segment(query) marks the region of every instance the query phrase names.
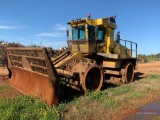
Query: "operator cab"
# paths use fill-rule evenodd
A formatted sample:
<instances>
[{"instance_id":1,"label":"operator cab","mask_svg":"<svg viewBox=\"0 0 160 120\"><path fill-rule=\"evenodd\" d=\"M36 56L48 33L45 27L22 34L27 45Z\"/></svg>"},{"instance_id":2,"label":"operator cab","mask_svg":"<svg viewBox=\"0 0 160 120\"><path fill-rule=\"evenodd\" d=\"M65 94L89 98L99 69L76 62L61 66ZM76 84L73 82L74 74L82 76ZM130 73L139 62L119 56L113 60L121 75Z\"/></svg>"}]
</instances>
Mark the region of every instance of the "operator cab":
<instances>
[{"instance_id":1,"label":"operator cab","mask_svg":"<svg viewBox=\"0 0 160 120\"><path fill-rule=\"evenodd\" d=\"M107 38L107 24L105 27L103 24L105 20L101 18L99 19L90 19L90 15L89 14L88 18L72 20L69 22L67 23L70 24L70 39L66 42L68 42L68 46L71 52L76 52L78 51L84 53L93 53L102 52L106 52L106 41L105 41ZM69 31L67 31L67 38L69 35ZM108 19L110 20L109 17ZM115 20L114 21L115 23Z\"/></svg>"},{"instance_id":2,"label":"operator cab","mask_svg":"<svg viewBox=\"0 0 160 120\"><path fill-rule=\"evenodd\" d=\"M100 27L98 28L99 27L95 28L97 27L90 25L82 25L78 26L73 26L72 29L72 40L94 40L98 39L96 40L102 40L103 42L106 32L105 28ZM97 29L98 31L95 30ZM87 35L88 37L85 36ZM96 35L97 33L97 37Z\"/></svg>"}]
</instances>

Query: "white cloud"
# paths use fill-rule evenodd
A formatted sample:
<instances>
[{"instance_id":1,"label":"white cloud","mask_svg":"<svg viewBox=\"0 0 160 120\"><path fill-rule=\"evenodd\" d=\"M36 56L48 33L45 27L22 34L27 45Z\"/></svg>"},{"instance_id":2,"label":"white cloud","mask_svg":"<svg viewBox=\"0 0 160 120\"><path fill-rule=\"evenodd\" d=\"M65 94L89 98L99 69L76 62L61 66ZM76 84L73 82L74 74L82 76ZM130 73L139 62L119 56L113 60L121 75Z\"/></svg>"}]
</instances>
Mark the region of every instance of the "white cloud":
<instances>
[{"instance_id":1,"label":"white cloud","mask_svg":"<svg viewBox=\"0 0 160 120\"><path fill-rule=\"evenodd\" d=\"M14 42L19 43L26 46L33 45L48 47L52 47L53 49L57 49L61 47L65 47L67 46L67 42L65 38L54 38L56 39L50 38L34 37L27 37L23 38L22 36L12 37L4 36L0 35L0 40L4 40L6 42Z\"/></svg>"},{"instance_id":2,"label":"white cloud","mask_svg":"<svg viewBox=\"0 0 160 120\"><path fill-rule=\"evenodd\" d=\"M0 20L0 29L14 30L17 29L25 29L29 27L27 27L22 25L16 22L3 20Z\"/></svg>"},{"instance_id":3,"label":"white cloud","mask_svg":"<svg viewBox=\"0 0 160 120\"><path fill-rule=\"evenodd\" d=\"M6 26L0 25L0 29L15 29L17 27L13 26Z\"/></svg>"},{"instance_id":4,"label":"white cloud","mask_svg":"<svg viewBox=\"0 0 160 120\"><path fill-rule=\"evenodd\" d=\"M43 33L37 34L34 36L41 37L64 37L64 33L54 32L45 32Z\"/></svg>"},{"instance_id":5,"label":"white cloud","mask_svg":"<svg viewBox=\"0 0 160 120\"><path fill-rule=\"evenodd\" d=\"M67 26L62 24L56 23L58 24L55 24L53 28L51 28L49 32L44 32L37 34L34 35L37 37L58 37L56 38L61 37L65 37L66 35L65 31L67 28Z\"/></svg>"},{"instance_id":6,"label":"white cloud","mask_svg":"<svg viewBox=\"0 0 160 120\"><path fill-rule=\"evenodd\" d=\"M20 24L14 21L2 20L0 20L0 24L4 24L15 25Z\"/></svg>"},{"instance_id":7,"label":"white cloud","mask_svg":"<svg viewBox=\"0 0 160 120\"><path fill-rule=\"evenodd\" d=\"M41 43L42 43L42 46L45 46L45 47L52 47L53 49L57 49L61 47L67 47L67 42L65 40L62 41L60 40L59 41L55 41L55 40L53 41L53 40L50 40L48 41L46 40L45 42L42 41ZM46 41L47 41L47 42Z\"/></svg>"},{"instance_id":8,"label":"white cloud","mask_svg":"<svg viewBox=\"0 0 160 120\"><path fill-rule=\"evenodd\" d=\"M57 30L64 31L68 28L67 27L66 25L59 24L55 24L55 27L52 29Z\"/></svg>"},{"instance_id":9,"label":"white cloud","mask_svg":"<svg viewBox=\"0 0 160 120\"><path fill-rule=\"evenodd\" d=\"M0 25L0 29L17 29L26 28L28 27L20 26L10 26Z\"/></svg>"},{"instance_id":10,"label":"white cloud","mask_svg":"<svg viewBox=\"0 0 160 120\"><path fill-rule=\"evenodd\" d=\"M34 35L37 37L65 37L65 31L67 28L67 26L65 25L59 24L55 24L55 27L52 28L50 32L44 32Z\"/></svg>"}]
</instances>

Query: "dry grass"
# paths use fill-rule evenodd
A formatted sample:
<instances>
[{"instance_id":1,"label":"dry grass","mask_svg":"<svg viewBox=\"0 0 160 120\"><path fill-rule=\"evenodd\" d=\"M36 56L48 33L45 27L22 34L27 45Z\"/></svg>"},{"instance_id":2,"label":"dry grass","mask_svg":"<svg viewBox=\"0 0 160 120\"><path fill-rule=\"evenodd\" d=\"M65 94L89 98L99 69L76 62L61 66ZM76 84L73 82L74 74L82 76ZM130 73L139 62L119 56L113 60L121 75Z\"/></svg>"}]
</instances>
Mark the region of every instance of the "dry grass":
<instances>
[{"instance_id":1,"label":"dry grass","mask_svg":"<svg viewBox=\"0 0 160 120\"><path fill-rule=\"evenodd\" d=\"M65 119L72 119L74 118L88 120L86 119L100 120L107 119L105 118L112 119L122 119L126 117L130 113L125 113L127 109L136 111L135 110L138 108L142 105L145 104L155 98L154 94L151 93L155 92L154 93L160 90L160 75L152 75L147 78L142 79L138 81L133 82L133 83L114 88L110 88L102 91L100 92L87 93L86 95L75 99L71 102L65 105L63 109L68 112L64 112L63 115Z\"/></svg>"},{"instance_id":2,"label":"dry grass","mask_svg":"<svg viewBox=\"0 0 160 120\"><path fill-rule=\"evenodd\" d=\"M109 88L102 91L96 92L88 92L84 95L78 96L77 93L73 94L69 92L71 91L66 91L66 88L60 89L65 91L69 94L62 98L60 105L55 109L59 111L61 118L60 116L61 120L63 118L69 120L75 119L79 120L83 119L84 120L89 120L87 119L94 120L103 120L110 119L114 120L119 119L123 119L131 113L128 113L128 110L135 111L136 109L159 96L160 84L160 75L150 75L149 77L142 79L141 79L130 84L125 85L113 88ZM0 91L8 91L12 90L12 88L8 86L3 86L5 87L0 86ZM70 96L74 98L72 100ZM38 113L34 113L37 114L38 116Z\"/></svg>"}]
</instances>

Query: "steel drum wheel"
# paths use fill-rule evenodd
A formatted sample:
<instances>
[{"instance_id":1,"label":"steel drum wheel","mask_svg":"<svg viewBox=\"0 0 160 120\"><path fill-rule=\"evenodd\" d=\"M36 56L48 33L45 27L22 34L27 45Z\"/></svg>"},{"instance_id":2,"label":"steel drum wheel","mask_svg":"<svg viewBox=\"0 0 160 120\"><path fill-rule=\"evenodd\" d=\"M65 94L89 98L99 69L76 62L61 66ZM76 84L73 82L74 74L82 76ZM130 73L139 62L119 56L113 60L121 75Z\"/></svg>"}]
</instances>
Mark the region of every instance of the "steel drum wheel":
<instances>
[{"instance_id":1,"label":"steel drum wheel","mask_svg":"<svg viewBox=\"0 0 160 120\"><path fill-rule=\"evenodd\" d=\"M83 91L85 91L90 90L88 91L100 90L102 86L103 82L103 73L100 67L96 65L92 65L94 66L90 66L86 71L84 74L82 81L82 87Z\"/></svg>"},{"instance_id":2,"label":"steel drum wheel","mask_svg":"<svg viewBox=\"0 0 160 120\"><path fill-rule=\"evenodd\" d=\"M134 77L134 68L132 63L128 63L125 68L125 73L124 78L125 76L125 82L128 83L132 82Z\"/></svg>"}]
</instances>

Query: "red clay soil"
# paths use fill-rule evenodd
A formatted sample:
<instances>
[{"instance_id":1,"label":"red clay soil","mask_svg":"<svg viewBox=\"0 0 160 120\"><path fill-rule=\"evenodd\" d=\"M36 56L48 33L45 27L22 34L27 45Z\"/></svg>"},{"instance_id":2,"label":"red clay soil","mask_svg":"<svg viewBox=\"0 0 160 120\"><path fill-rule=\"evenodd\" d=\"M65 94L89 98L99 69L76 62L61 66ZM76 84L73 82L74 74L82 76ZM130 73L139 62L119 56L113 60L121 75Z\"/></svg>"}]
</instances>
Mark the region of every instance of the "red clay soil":
<instances>
[{"instance_id":1,"label":"red clay soil","mask_svg":"<svg viewBox=\"0 0 160 120\"><path fill-rule=\"evenodd\" d=\"M0 76L7 75L9 74L7 67L0 67Z\"/></svg>"},{"instance_id":2,"label":"red clay soil","mask_svg":"<svg viewBox=\"0 0 160 120\"><path fill-rule=\"evenodd\" d=\"M156 117L160 118L158 114L152 115L146 115L145 118L143 114L143 117L136 118L136 114L140 112L145 112L145 111L141 111L140 108L150 104L154 102L158 103L159 106L160 104L159 105L160 101L160 93L158 92L153 92L155 93L151 92L153 93L147 94L147 98L146 96L145 99L143 98L136 100L138 101L138 105L136 106L129 107L127 106L121 111L119 111L119 117L115 116L117 117L113 118L113 120L118 120L116 119L123 120L160 120L156 118ZM157 109L155 108L156 109L151 108L153 109L146 109L146 111L148 110L149 113L150 111L150 113L154 111L151 111ZM157 119L154 119L155 118Z\"/></svg>"},{"instance_id":3,"label":"red clay soil","mask_svg":"<svg viewBox=\"0 0 160 120\"><path fill-rule=\"evenodd\" d=\"M9 73L7 67L0 67L0 86L2 86L6 83L8 76Z\"/></svg>"},{"instance_id":4,"label":"red clay soil","mask_svg":"<svg viewBox=\"0 0 160 120\"><path fill-rule=\"evenodd\" d=\"M136 107L134 105L132 109L127 108L129 107L127 105L122 112L121 110L119 114L120 116L118 118L120 120L130 120L133 116L134 113L135 115L137 110L138 111L140 107L145 106L143 105L148 105L148 104L153 102L155 101L160 103L160 94L157 90L157 92L153 91L155 92L150 92L152 93L146 95L149 97L142 98L138 100L139 105L140 106ZM146 77L151 74L160 74L160 61L156 61L154 62L146 63L142 64L144 63L138 65L138 70L136 70L136 76L134 76L138 78L142 78ZM156 119L154 120L159 120L156 117L156 116L148 116L148 118L146 117L145 119L149 120L154 118L155 117ZM141 118L134 118L131 120L142 120L145 118L139 119ZM116 116L115 118L112 118L116 120L117 118ZM156 115L158 116L160 115Z\"/></svg>"},{"instance_id":5,"label":"red clay soil","mask_svg":"<svg viewBox=\"0 0 160 120\"><path fill-rule=\"evenodd\" d=\"M145 74L145 75L154 74L160 74L160 61L157 61L153 62L141 64L138 64L138 70L136 71L138 71Z\"/></svg>"},{"instance_id":6,"label":"red clay soil","mask_svg":"<svg viewBox=\"0 0 160 120\"><path fill-rule=\"evenodd\" d=\"M5 84L3 85L6 86L2 88L4 89L0 89L0 99L5 98L13 98L22 94L23 93L21 93L15 89Z\"/></svg>"},{"instance_id":7,"label":"red clay soil","mask_svg":"<svg viewBox=\"0 0 160 120\"><path fill-rule=\"evenodd\" d=\"M0 99L3 98L13 98L21 94L20 92L8 85L7 80L8 82L8 69L5 67L0 67Z\"/></svg>"},{"instance_id":8,"label":"red clay soil","mask_svg":"<svg viewBox=\"0 0 160 120\"><path fill-rule=\"evenodd\" d=\"M160 75L160 61L157 61L155 62L146 63L142 64L138 64L138 70L136 70L136 77L141 77L139 78L143 77L141 78L148 76L150 74L157 74L159 73ZM13 89L9 91L3 91L3 93L1 89L0 92L0 98L5 97L13 97L18 95L19 94L21 93L17 91L18 90ZM7 84L6 82L7 80L3 79L5 78L1 76L3 76L7 74L8 74L7 68L1 67L0 68L0 86L3 86Z\"/></svg>"},{"instance_id":9,"label":"red clay soil","mask_svg":"<svg viewBox=\"0 0 160 120\"><path fill-rule=\"evenodd\" d=\"M155 62L146 63L142 64L138 64L138 70L136 70L136 76L134 77L141 78L146 77L151 74L160 74L160 61L157 61ZM20 92L11 87L7 86L7 82L1 78L0 79L0 99L3 98L12 98L17 96L21 94ZM148 94L149 97L146 100L146 98L139 101L140 105L143 105L149 103L147 102L152 102L154 100L160 100L160 93L156 93L152 94ZM122 114L126 112L125 110L123 111L119 111L119 115L120 115L118 118L116 117L112 119L121 119L121 120L125 119L129 116L131 115L129 114ZM0 69L0 74L5 73L4 69Z\"/></svg>"}]
</instances>

